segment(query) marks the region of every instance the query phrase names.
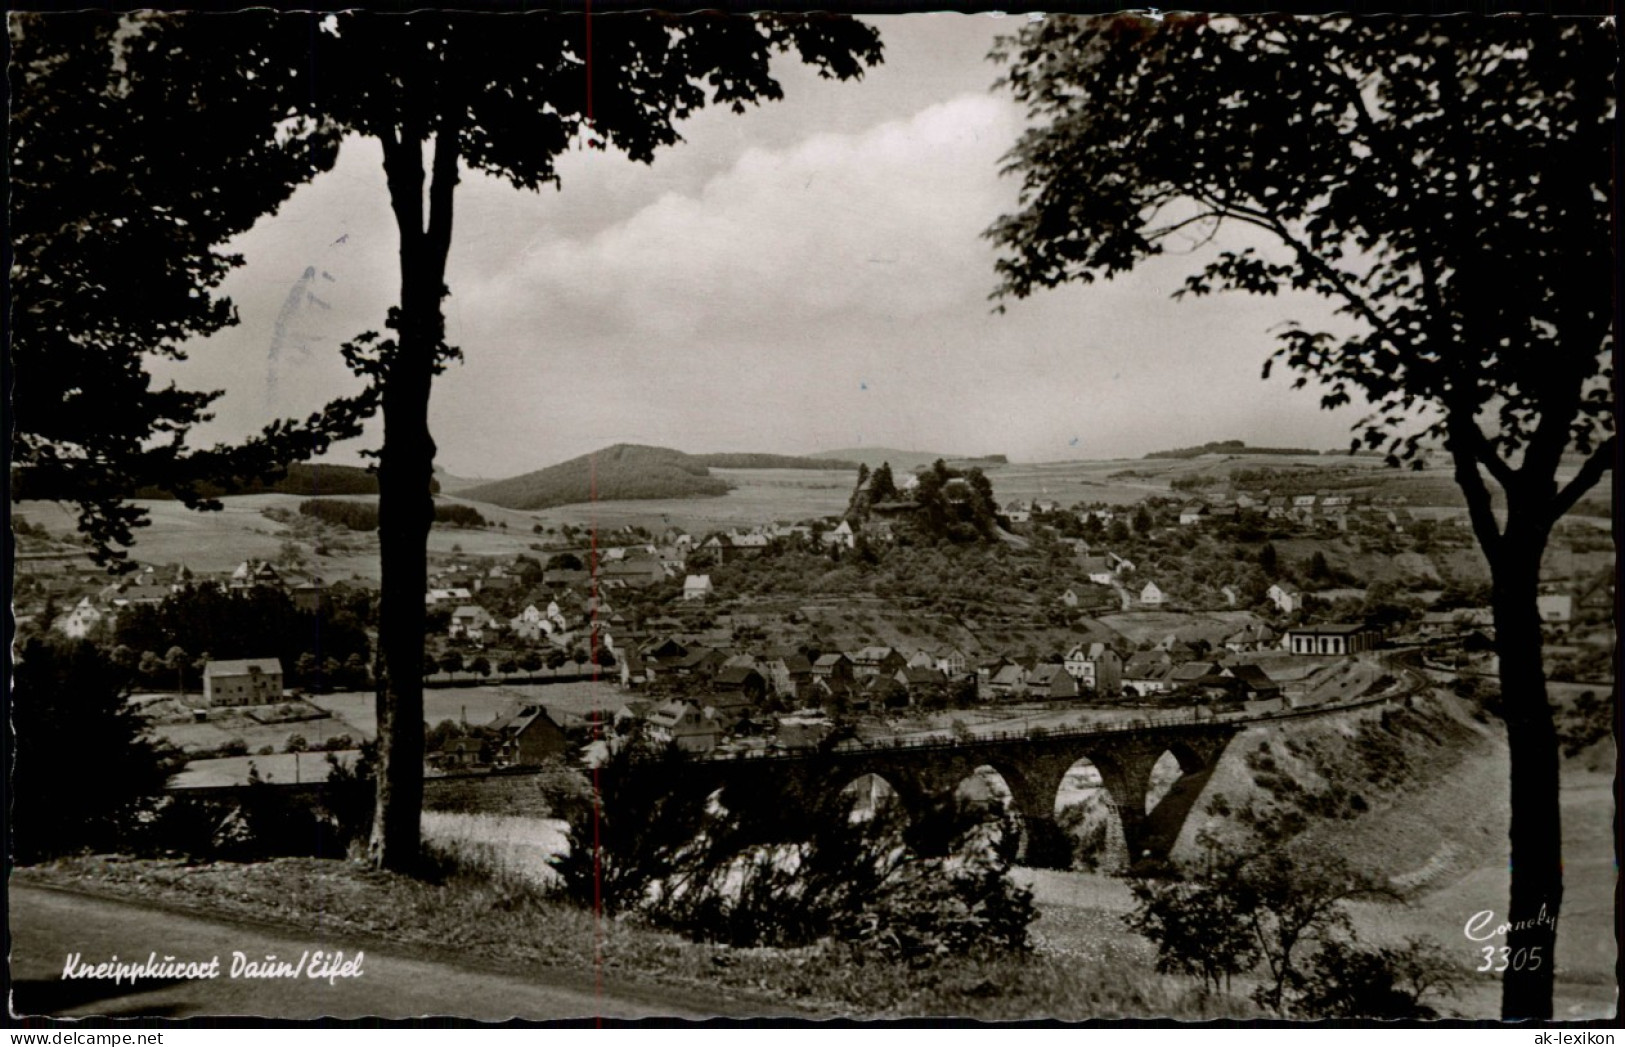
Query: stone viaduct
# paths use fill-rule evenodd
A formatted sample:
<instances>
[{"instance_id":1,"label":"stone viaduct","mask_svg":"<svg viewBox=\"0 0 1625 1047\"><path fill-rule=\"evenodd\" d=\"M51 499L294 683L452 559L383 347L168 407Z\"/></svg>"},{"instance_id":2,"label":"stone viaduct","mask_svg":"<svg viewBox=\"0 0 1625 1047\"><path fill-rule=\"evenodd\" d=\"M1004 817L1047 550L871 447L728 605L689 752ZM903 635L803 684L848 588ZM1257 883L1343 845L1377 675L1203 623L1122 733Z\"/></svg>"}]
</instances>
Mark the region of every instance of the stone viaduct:
<instances>
[{"instance_id":1,"label":"stone viaduct","mask_svg":"<svg viewBox=\"0 0 1625 1047\"><path fill-rule=\"evenodd\" d=\"M853 799L846 788L870 774L886 781L910 817L951 798L958 787L982 768L991 768L1004 780L1023 825L1022 859L1033 864L1067 864L1072 848L1055 822L1055 805L1063 777L1083 758L1096 767L1121 831L1106 864L1125 869L1166 858L1229 740L1246 724L1217 721L1179 721L1040 733L1021 732L892 744L844 745L832 749L745 757L695 759L683 766L681 788L711 793L722 789L722 803L742 791L755 805L778 804L784 823L793 826L798 811L849 809ZM1172 753L1182 774L1153 807L1146 809L1152 770L1164 753Z\"/></svg>"}]
</instances>

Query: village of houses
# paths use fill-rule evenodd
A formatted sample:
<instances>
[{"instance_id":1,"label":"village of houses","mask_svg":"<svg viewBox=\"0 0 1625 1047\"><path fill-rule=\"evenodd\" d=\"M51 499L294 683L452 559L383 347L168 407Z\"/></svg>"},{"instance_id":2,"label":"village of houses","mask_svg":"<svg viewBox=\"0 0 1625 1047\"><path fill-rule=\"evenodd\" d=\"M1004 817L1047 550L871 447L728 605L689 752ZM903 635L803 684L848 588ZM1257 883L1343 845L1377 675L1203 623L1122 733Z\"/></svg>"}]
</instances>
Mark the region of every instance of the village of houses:
<instances>
[{"instance_id":1,"label":"village of houses","mask_svg":"<svg viewBox=\"0 0 1625 1047\"><path fill-rule=\"evenodd\" d=\"M1120 719L1263 715L1302 705L1358 699L1394 681L1383 654L1397 647L1421 648L1435 665L1485 659L1494 626L1486 606L1438 606L1440 589L1408 592L1413 613L1396 622L1355 614L1366 591L1344 578L1314 590L1283 575L1270 583L1197 585L1171 564L1212 554L1212 536L1250 520L1280 535L1327 539L1365 533L1403 544L1414 517L1403 508L1334 494L1258 497L1234 491L1187 500L1154 497L1135 507L1015 500L1000 505L1001 534L1017 559L1043 546L1048 577L1025 583L1037 598L1004 622L1004 639L1031 622L1029 642L1008 644L965 627L913 644L814 626L820 611L844 604L839 593L780 601L729 590L729 583L791 553L821 565L884 557L898 540L895 514L808 521L702 534L633 528L583 544L559 540L514 557L436 556L425 598L430 631L425 662L431 773L491 773L577 757L637 725L695 755L783 751L848 739L859 742L1006 727L1054 729ZM146 695L161 734L190 750L194 766L267 758L326 736L333 750L371 737L370 698L352 656L349 694L313 687L309 656L290 666L246 636L236 658L217 658L192 651L195 685ZM147 565L116 584L82 569L19 565L19 622L27 627L42 600L66 606L47 626L68 636L116 642L119 615L208 586L227 593L278 592L299 612L318 615L333 592L368 593L360 580L326 583L313 574L248 559L226 575L206 576L181 564ZM1541 614L1555 641L1611 635L1612 570L1558 582L1541 597ZM187 734L202 724L245 737L217 747ZM171 659L146 668L156 681ZM1151 556L1161 569L1135 564Z\"/></svg>"}]
</instances>

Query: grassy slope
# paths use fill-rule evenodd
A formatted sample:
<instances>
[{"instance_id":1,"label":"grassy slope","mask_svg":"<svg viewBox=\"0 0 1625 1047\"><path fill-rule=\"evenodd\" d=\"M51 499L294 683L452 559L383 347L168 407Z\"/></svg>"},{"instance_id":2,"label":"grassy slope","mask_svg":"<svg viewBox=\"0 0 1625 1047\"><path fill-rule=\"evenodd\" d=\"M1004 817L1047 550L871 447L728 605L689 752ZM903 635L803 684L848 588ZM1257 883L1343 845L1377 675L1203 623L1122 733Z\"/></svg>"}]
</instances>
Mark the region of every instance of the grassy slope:
<instances>
[{"instance_id":1,"label":"grassy slope","mask_svg":"<svg viewBox=\"0 0 1625 1047\"><path fill-rule=\"evenodd\" d=\"M1223 796L1233 809L1247 799L1267 795L1255 784L1246 757L1266 741L1276 762L1307 783L1320 779L1313 763L1293 756L1287 742L1321 749L1320 764L1369 801L1370 812L1353 819L1319 822L1309 835L1412 893L1410 905L1360 904L1353 911L1358 933L1371 942L1398 942L1415 935L1434 939L1467 970L1478 965L1481 953L1462 933L1467 918L1486 908L1504 915L1508 889L1506 834L1508 816L1506 747L1499 725L1478 723L1455 699L1439 699L1429 711L1428 728L1444 745L1419 736L1407 740L1404 782L1377 788L1361 776L1357 762L1339 748L1373 712L1282 723L1244 731L1226 750L1176 848L1176 856L1189 860L1200 856L1195 835L1204 828L1225 829L1224 821L1204 814L1214 797ZM1557 1015L1571 1019L1605 1017L1614 1012L1615 939L1611 739L1565 763L1563 784L1565 895L1558 949ZM1151 952L1120 920L1134 906L1125 881L1100 874L1028 870L1042 914L1033 931L1057 953L1149 967ZM1448 1007L1461 1017L1496 1018L1499 1010L1499 977L1475 972Z\"/></svg>"},{"instance_id":2,"label":"grassy slope","mask_svg":"<svg viewBox=\"0 0 1625 1047\"><path fill-rule=\"evenodd\" d=\"M192 911L263 921L320 934L323 940L385 940L472 965L526 971L543 980L550 969L592 971L596 951L608 969L676 986L723 992L762 1015L793 1013L856 1017L961 1016L987 1020L1169 1016L1185 1018L1248 1017L1247 1007L1199 1001L1183 986L1133 969L1044 952L995 960L941 957L922 963L891 962L832 944L797 950L738 949L693 942L622 919L596 920L590 910L540 898L520 876L472 877L453 872L438 883L373 872L341 860L287 859L251 864L189 865L176 860L108 861L82 857L16 870L14 882L66 887Z\"/></svg>"},{"instance_id":3,"label":"grassy slope","mask_svg":"<svg viewBox=\"0 0 1625 1047\"><path fill-rule=\"evenodd\" d=\"M1262 796L1246 758L1266 741L1277 764L1302 783L1334 779L1361 794L1371 806L1369 812L1353 819L1318 822L1309 836L1412 894L1411 906L1369 905L1357 907L1357 927L1375 941L1398 941L1415 934L1433 938L1469 967L1477 965L1479 954L1461 933L1467 917L1488 908L1504 915L1507 896L1508 766L1504 736L1498 722L1480 723L1457 698L1440 696L1418 704L1426 731L1403 737L1404 769L1399 781L1377 785L1349 743L1361 722L1372 722L1375 712L1277 724L1245 731L1230 744L1181 838L1175 855L1196 857L1196 833L1222 824L1204 813L1216 796L1225 796L1233 808L1246 798ZM1596 1017L1612 1006L1614 880L1609 772L1589 769L1598 756L1590 752L1566 763L1563 786L1566 895L1558 948L1559 1015ZM1455 1004L1463 1013L1493 1017L1499 1005L1499 982L1489 975L1477 975ZM1295 754L1288 742L1315 752L1309 759Z\"/></svg>"}]
</instances>

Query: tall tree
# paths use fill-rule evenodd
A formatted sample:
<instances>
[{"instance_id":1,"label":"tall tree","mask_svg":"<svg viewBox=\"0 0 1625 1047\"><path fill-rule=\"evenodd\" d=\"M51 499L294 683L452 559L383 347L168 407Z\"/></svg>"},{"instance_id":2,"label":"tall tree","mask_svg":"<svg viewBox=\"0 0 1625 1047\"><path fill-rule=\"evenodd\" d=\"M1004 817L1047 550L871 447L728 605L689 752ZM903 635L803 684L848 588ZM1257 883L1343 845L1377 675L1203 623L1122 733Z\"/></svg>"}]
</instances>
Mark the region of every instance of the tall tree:
<instances>
[{"instance_id":1,"label":"tall tree","mask_svg":"<svg viewBox=\"0 0 1625 1047\"><path fill-rule=\"evenodd\" d=\"M220 393L154 387L147 361L184 358L182 343L238 322L230 301L212 292L242 258L216 249L280 205L298 185L332 165L340 138L336 131L290 114L288 99L304 90L299 67L254 59L245 47L297 46L303 27L229 18L190 20L91 13L10 16L9 222L13 246L11 337L14 495L74 502L99 562L118 562L147 514L126 500L137 487L163 488L196 507L214 507L199 485L266 476L281 464L320 453L334 439L356 434L373 396L341 399L303 423L277 422L243 445L195 451L183 442Z\"/></svg>"},{"instance_id":2,"label":"tall tree","mask_svg":"<svg viewBox=\"0 0 1625 1047\"><path fill-rule=\"evenodd\" d=\"M348 13L325 16L297 59L315 69L310 115L381 143L390 200L399 233L400 299L387 321L392 337L364 335L346 348L347 361L379 390L385 431L378 464L382 593L377 681L378 799L371 851L377 866L401 869L414 865L418 855L423 753L422 659L427 536L434 515L430 489L435 446L427 423L432 380L459 352L444 341L445 267L453 229L455 189L464 168L482 171L526 190L558 182L555 159L578 142L618 150L634 161L652 162L657 148L679 142L677 122L712 102L743 111L747 104L782 97L769 63L774 54L793 53L827 77L852 78L881 57L877 32L850 19L799 15L604 16Z\"/></svg>"},{"instance_id":3,"label":"tall tree","mask_svg":"<svg viewBox=\"0 0 1625 1047\"><path fill-rule=\"evenodd\" d=\"M1354 444L1385 448L1392 463L1419 465L1432 440L1446 447L1493 578L1493 604L1512 771L1510 949L1526 957L1503 976L1504 1017L1550 1018L1556 921L1562 896L1558 753L1546 691L1536 599L1539 568L1551 528L1613 465L1611 181L1617 40L1609 22L1541 17L1418 19L1169 16L1158 23L1127 16L1097 19L1049 18L998 44L993 57L1012 63L1001 82L1028 111L1031 125L1006 160L1023 185L1019 208L987 232L1001 250L997 296L1021 298L1041 288L1113 277L1193 235L1219 244L1178 293L1310 291L1332 302L1343 321L1338 332L1289 326L1274 357L1326 386L1322 405L1336 408L1361 393L1373 406Z\"/></svg>"}]
</instances>

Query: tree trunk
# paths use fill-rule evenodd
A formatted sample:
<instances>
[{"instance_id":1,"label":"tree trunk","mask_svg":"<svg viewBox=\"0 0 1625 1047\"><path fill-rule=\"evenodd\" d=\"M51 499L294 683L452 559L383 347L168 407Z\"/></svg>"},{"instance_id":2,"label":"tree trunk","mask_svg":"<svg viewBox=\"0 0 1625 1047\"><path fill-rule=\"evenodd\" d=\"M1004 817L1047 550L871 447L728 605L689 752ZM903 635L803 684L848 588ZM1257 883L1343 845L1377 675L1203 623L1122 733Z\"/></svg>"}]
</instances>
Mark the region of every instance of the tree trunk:
<instances>
[{"instance_id":1,"label":"tree trunk","mask_svg":"<svg viewBox=\"0 0 1625 1047\"><path fill-rule=\"evenodd\" d=\"M1563 893L1560 815L1559 750L1544 677L1541 627L1537 604L1539 567L1546 536L1522 535L1510 522L1504 543L1491 562L1496 643L1500 664L1501 701L1509 742L1511 790L1510 852L1511 884L1505 956L1493 954L1497 969L1504 963L1502 1013L1504 1020L1543 1020L1552 1018L1557 920Z\"/></svg>"},{"instance_id":2,"label":"tree trunk","mask_svg":"<svg viewBox=\"0 0 1625 1047\"><path fill-rule=\"evenodd\" d=\"M393 366L382 401L385 433L379 468L380 557L383 580L381 589L376 710L378 730L377 798L370 850L371 860L378 867L409 872L419 859L424 745L422 666L425 640L426 541L434 513L430 485L435 448L426 423L430 376L413 374L418 368ZM406 359L408 342L403 321L401 357Z\"/></svg>"},{"instance_id":3,"label":"tree trunk","mask_svg":"<svg viewBox=\"0 0 1625 1047\"><path fill-rule=\"evenodd\" d=\"M378 729L377 800L369 851L376 868L413 872L419 863L425 744L422 670L425 647L427 569L426 542L433 521L432 474L436 449L427 421L432 378L442 364L444 326L441 304L451 223L451 192L456 180L455 131L437 136L427 229L424 222L422 146L415 132L408 127L399 139L385 140L385 168L400 237L401 293L396 321L398 345L385 362L381 378L384 439L379 462L379 532L382 575L376 705Z\"/></svg>"}]
</instances>

